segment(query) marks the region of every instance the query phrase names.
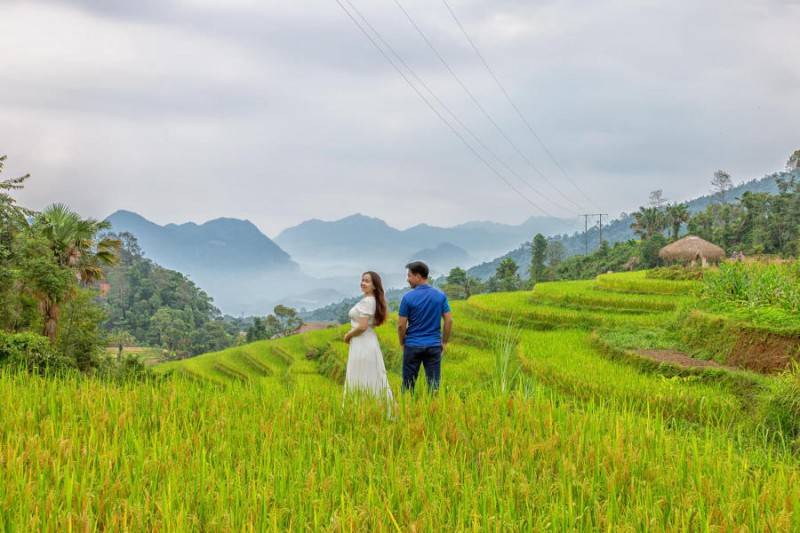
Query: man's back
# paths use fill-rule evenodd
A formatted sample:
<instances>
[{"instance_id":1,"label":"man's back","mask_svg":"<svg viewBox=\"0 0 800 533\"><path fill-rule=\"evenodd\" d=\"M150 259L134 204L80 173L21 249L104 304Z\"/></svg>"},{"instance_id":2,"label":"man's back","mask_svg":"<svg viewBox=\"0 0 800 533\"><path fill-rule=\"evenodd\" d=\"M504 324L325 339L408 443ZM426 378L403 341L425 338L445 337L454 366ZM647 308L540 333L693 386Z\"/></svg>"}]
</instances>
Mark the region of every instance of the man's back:
<instances>
[{"instance_id":1,"label":"man's back","mask_svg":"<svg viewBox=\"0 0 800 533\"><path fill-rule=\"evenodd\" d=\"M400 305L399 316L408 318L408 328L405 338L405 345L411 347L422 347L441 346L442 342L441 327L441 321L443 314L451 311L446 295L441 291L427 284L417 286L403 297Z\"/></svg>"}]
</instances>

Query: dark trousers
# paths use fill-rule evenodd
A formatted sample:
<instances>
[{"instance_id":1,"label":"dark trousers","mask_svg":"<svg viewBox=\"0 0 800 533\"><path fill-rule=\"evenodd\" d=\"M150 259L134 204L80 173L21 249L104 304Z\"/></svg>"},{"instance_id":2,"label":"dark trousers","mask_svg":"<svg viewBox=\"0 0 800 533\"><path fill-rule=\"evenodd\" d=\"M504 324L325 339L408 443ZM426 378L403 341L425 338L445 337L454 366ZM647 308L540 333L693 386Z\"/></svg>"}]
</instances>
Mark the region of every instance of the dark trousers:
<instances>
[{"instance_id":1,"label":"dark trousers","mask_svg":"<svg viewBox=\"0 0 800 533\"><path fill-rule=\"evenodd\" d=\"M409 390L413 392L421 365L423 365L429 389L432 391L438 390L440 381L442 350L442 346L422 347L413 347L405 346L403 353L403 382L402 386L403 390Z\"/></svg>"}]
</instances>

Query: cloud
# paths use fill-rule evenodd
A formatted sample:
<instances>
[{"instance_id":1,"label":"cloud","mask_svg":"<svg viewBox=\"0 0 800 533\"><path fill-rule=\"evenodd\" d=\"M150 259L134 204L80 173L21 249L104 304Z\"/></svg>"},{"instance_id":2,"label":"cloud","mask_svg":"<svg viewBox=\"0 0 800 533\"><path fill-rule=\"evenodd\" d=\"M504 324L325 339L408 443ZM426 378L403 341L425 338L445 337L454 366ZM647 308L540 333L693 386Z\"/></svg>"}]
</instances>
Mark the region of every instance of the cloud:
<instances>
[{"instance_id":1,"label":"cloud","mask_svg":"<svg viewBox=\"0 0 800 533\"><path fill-rule=\"evenodd\" d=\"M119 208L134 209L159 222L203 220L219 216L250 218L270 235L307 218L336 218L361 211L402 227L420 222L454 224L475 218L517 222L535 211L474 158L369 44L333 0L298 2L180 0L112 1L49 0L7 2L0 24L0 49L13 51L0 57L0 152L9 154L9 169L35 175L21 199L36 208L60 200L97 217ZM683 199L705 192L713 170L725 168L741 181L778 169L799 142L796 125L800 119L800 66L797 3L782 1L726 2L553 0L545 2L449 1L514 99L574 181L608 213L635 209L652 189L663 188L668 198ZM351 0L447 105L505 161L549 199L543 200L511 176L517 186L548 211L573 216L553 205L565 201L527 165L464 94L392 2ZM577 203L587 203L560 173L507 104L441 3L404 0L403 4L498 123L530 160Z\"/></svg>"}]
</instances>

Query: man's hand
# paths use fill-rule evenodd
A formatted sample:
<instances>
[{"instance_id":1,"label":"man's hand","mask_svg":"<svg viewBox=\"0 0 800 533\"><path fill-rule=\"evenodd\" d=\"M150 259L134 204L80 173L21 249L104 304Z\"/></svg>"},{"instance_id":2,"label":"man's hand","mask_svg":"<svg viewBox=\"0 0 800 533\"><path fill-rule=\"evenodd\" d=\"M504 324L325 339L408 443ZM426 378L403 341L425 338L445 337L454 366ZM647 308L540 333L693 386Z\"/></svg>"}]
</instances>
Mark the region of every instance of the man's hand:
<instances>
[{"instance_id":1,"label":"man's hand","mask_svg":"<svg viewBox=\"0 0 800 533\"><path fill-rule=\"evenodd\" d=\"M444 342L443 340L441 347L442 349L442 354L443 356L447 348L448 344L448 342Z\"/></svg>"},{"instance_id":2,"label":"man's hand","mask_svg":"<svg viewBox=\"0 0 800 533\"><path fill-rule=\"evenodd\" d=\"M398 340L401 347L404 347L406 334L408 327L408 317L398 316L398 324L397 328L398 332Z\"/></svg>"}]
</instances>

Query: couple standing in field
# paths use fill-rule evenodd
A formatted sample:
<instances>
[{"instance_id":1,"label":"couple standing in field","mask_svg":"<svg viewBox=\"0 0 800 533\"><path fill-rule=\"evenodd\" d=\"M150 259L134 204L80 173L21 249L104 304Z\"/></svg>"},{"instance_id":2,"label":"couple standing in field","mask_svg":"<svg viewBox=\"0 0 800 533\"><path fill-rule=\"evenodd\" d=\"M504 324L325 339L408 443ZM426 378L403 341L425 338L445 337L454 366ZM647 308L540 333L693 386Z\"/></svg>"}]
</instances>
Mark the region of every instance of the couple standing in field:
<instances>
[{"instance_id":1,"label":"couple standing in field","mask_svg":"<svg viewBox=\"0 0 800 533\"><path fill-rule=\"evenodd\" d=\"M429 389L435 391L439 387L441 371L441 360L451 333L452 323L451 311L445 294L428 283L429 269L425 263L417 261L406 265L408 282L412 290L404 295L399 308L398 329L398 341L403 348L402 389L413 391L421 367L423 365ZM345 391L361 390L388 400L392 398L382 353L377 336L373 329L385 321L388 311L382 281L377 273L370 271L362 275L360 286L364 296L349 312L352 327L343 340L350 345L346 373Z\"/></svg>"}]
</instances>

